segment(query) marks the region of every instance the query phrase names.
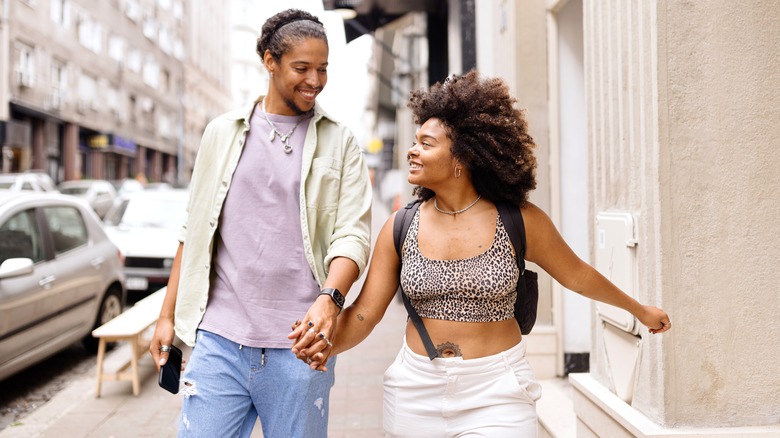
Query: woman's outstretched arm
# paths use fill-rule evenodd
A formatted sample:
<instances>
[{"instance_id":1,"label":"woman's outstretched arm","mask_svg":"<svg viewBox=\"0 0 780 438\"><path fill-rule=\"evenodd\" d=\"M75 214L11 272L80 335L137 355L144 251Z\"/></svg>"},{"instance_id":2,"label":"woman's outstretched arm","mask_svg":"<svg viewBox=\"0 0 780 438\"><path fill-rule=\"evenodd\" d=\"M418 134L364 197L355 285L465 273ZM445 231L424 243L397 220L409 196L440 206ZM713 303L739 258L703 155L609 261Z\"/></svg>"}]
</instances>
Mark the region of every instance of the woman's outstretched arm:
<instances>
[{"instance_id":1,"label":"woman's outstretched arm","mask_svg":"<svg viewBox=\"0 0 780 438\"><path fill-rule=\"evenodd\" d=\"M669 317L662 309L652 306L643 305L621 290L591 266L579 258L563 239L548 216L540 209L529 202L521 209L526 227L527 245L526 259L537 264L567 289L577 292L588 298L619 307L631 313L654 334L665 332L671 328Z\"/></svg>"}]
</instances>

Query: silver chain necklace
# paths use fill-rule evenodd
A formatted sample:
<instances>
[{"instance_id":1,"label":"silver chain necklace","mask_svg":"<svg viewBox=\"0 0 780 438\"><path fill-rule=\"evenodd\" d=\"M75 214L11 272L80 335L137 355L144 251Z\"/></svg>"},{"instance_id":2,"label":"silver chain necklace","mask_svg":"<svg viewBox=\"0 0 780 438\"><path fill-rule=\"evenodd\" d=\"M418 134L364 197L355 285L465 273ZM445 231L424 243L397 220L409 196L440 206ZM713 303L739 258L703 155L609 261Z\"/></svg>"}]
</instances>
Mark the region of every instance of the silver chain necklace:
<instances>
[{"instance_id":1,"label":"silver chain necklace","mask_svg":"<svg viewBox=\"0 0 780 438\"><path fill-rule=\"evenodd\" d=\"M284 145L284 152L289 155L293 150L289 143L290 138L300 123L306 115L306 114L299 116L297 122L289 133L285 134L278 130L274 124L269 118L265 110L264 99L261 104L261 109L263 113L265 119L271 128L269 139L273 143L277 134Z\"/></svg>"},{"instance_id":2,"label":"silver chain necklace","mask_svg":"<svg viewBox=\"0 0 780 438\"><path fill-rule=\"evenodd\" d=\"M478 195L478 196L472 203L465 207L459 210L453 211L447 211L442 209L438 207L436 198L434 196L434 208L438 211L445 214L452 215L462 213L466 211L472 207L481 199L481 195Z\"/></svg>"}]
</instances>

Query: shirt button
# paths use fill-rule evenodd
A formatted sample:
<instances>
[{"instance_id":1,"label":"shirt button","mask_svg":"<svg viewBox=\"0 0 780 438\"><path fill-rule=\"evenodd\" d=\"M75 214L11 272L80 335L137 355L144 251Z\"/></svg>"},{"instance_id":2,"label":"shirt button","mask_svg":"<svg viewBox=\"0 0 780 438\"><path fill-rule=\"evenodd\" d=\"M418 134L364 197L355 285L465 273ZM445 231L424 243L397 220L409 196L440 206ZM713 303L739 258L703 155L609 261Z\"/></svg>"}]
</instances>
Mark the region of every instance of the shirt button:
<instances>
[{"instance_id":1,"label":"shirt button","mask_svg":"<svg viewBox=\"0 0 780 438\"><path fill-rule=\"evenodd\" d=\"M200 308L200 312L205 312L205 307L201 306Z\"/></svg>"},{"instance_id":2,"label":"shirt button","mask_svg":"<svg viewBox=\"0 0 780 438\"><path fill-rule=\"evenodd\" d=\"M210 223L209 223L212 228L214 227L214 221L210 221Z\"/></svg>"},{"instance_id":3,"label":"shirt button","mask_svg":"<svg viewBox=\"0 0 780 438\"><path fill-rule=\"evenodd\" d=\"M228 185L227 181L222 181L223 188L224 187L226 187Z\"/></svg>"}]
</instances>

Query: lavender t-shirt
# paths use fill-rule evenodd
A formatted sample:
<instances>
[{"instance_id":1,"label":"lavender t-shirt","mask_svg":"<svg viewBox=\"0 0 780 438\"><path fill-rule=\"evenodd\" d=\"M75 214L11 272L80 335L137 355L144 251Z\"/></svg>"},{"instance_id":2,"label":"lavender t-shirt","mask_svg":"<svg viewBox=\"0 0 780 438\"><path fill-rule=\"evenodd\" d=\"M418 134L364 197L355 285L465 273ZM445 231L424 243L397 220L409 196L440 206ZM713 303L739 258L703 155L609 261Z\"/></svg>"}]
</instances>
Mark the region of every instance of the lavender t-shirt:
<instances>
[{"instance_id":1,"label":"lavender t-shirt","mask_svg":"<svg viewBox=\"0 0 780 438\"><path fill-rule=\"evenodd\" d=\"M307 128L313 114L302 117L266 114L280 132L287 135L298 124L289 141L292 151L285 154L283 141L277 135L270 141L271 127L258 103L252 114L249 133L225 200L221 215L209 299L205 314L199 327L246 346L273 348L290 348L291 342L286 338L294 321L303 317L319 292L319 286L305 257L299 208L302 154Z\"/></svg>"}]
</instances>

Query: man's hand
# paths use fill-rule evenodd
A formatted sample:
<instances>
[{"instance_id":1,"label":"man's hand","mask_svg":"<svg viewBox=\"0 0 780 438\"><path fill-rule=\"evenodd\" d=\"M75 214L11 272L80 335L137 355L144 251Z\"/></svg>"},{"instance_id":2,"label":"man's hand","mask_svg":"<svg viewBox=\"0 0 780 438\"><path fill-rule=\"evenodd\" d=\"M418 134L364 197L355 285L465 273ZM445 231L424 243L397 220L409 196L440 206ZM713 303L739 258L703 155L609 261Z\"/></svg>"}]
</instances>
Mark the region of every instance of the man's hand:
<instances>
[{"instance_id":1,"label":"man's hand","mask_svg":"<svg viewBox=\"0 0 780 438\"><path fill-rule=\"evenodd\" d=\"M312 370L326 371L325 364L335 338L337 323L337 317L341 309L326 295L320 295L311 306L302 320L297 321L292 324L292 331L287 338L294 341L291 350L297 357L308 364ZM318 359L315 363L315 354Z\"/></svg>"}]
</instances>

